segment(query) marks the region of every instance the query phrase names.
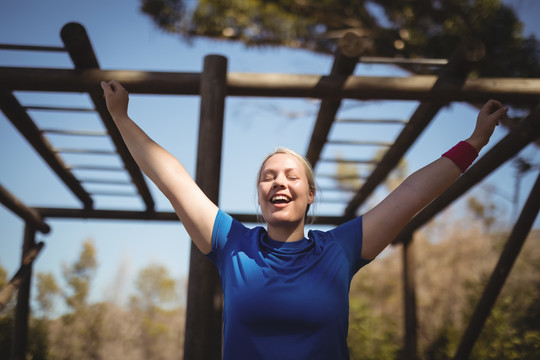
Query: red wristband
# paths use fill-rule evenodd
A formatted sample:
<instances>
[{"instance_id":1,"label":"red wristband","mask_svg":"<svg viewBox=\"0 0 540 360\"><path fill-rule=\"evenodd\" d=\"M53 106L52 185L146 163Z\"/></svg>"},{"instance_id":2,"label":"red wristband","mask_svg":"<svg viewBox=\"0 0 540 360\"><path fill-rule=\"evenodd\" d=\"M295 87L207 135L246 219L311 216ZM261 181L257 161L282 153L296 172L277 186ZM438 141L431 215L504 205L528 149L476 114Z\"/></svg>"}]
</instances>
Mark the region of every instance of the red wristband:
<instances>
[{"instance_id":1,"label":"red wristband","mask_svg":"<svg viewBox=\"0 0 540 360\"><path fill-rule=\"evenodd\" d=\"M463 174L478 156L478 152L474 146L465 141L460 141L460 142L441 156L446 157L453 161L460 169Z\"/></svg>"}]
</instances>

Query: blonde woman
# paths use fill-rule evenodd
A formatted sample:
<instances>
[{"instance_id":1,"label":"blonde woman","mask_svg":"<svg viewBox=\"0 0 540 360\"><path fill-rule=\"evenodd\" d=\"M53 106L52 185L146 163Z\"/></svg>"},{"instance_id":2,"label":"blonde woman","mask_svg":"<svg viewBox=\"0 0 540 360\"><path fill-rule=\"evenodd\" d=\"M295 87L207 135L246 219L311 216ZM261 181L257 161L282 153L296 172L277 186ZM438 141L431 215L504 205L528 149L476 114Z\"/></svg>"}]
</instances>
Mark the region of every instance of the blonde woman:
<instances>
[{"instance_id":1,"label":"blonde woman","mask_svg":"<svg viewBox=\"0 0 540 360\"><path fill-rule=\"evenodd\" d=\"M150 139L128 116L128 93L117 81L101 82L109 110L130 152L143 171L167 197L195 244L219 269L224 296L224 324L223 359L310 359L348 359L347 337L349 308L348 301L350 281L357 271L376 257L392 240L415 214L451 185L472 162L487 143L500 119L508 110L497 101L489 100L480 111L473 134L430 164L412 174L379 204L361 216L329 231L311 231L305 237L304 229L307 210L314 200L316 189L312 167L303 157L288 149L279 149L264 160L258 172L258 202L267 227L248 228L221 210L205 196L179 161Z\"/></svg>"}]
</instances>

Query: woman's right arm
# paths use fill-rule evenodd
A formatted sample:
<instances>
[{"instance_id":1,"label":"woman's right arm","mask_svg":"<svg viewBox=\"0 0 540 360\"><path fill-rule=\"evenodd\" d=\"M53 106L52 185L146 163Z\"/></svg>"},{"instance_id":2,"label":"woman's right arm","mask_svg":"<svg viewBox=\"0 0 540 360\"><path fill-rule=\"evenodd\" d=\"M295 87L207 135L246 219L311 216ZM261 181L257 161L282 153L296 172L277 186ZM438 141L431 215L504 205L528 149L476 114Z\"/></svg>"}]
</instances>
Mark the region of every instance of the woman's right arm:
<instances>
[{"instance_id":1,"label":"woman's right arm","mask_svg":"<svg viewBox=\"0 0 540 360\"><path fill-rule=\"evenodd\" d=\"M132 156L142 170L169 200L182 223L185 227L196 246L205 254L210 253L213 226L218 208L201 190L178 160L151 139L129 118L127 111L129 98L128 93L118 81L101 82L108 109Z\"/></svg>"}]
</instances>

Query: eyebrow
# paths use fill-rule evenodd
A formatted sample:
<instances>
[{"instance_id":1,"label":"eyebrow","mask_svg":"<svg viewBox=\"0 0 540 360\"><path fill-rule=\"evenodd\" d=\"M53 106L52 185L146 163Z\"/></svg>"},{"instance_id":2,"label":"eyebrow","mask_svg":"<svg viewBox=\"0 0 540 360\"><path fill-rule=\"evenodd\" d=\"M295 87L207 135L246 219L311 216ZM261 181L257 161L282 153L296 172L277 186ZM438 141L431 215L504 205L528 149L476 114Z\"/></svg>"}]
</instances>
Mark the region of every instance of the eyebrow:
<instances>
[{"instance_id":1,"label":"eyebrow","mask_svg":"<svg viewBox=\"0 0 540 360\"><path fill-rule=\"evenodd\" d=\"M270 172L276 172L279 171L273 168L265 168L262 173L264 174ZM284 169L284 172L299 171L299 169L297 168L288 168Z\"/></svg>"}]
</instances>

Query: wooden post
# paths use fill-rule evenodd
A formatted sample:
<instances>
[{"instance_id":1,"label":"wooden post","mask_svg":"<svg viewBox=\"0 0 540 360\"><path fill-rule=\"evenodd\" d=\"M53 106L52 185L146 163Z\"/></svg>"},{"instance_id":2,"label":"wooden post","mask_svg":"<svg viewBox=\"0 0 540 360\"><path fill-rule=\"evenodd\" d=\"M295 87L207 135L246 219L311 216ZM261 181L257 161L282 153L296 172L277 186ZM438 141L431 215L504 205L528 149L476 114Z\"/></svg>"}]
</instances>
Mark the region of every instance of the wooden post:
<instances>
[{"instance_id":1,"label":"wooden post","mask_svg":"<svg viewBox=\"0 0 540 360\"><path fill-rule=\"evenodd\" d=\"M30 310L29 306L32 271L32 265L30 264L18 291L16 308L15 313L15 325L13 335L11 355L11 360L25 360L26 356L28 335L29 319L29 314ZM27 223L25 226L21 260L21 266L23 266L28 251L29 251L36 245L35 240L36 229Z\"/></svg>"},{"instance_id":2,"label":"wooden post","mask_svg":"<svg viewBox=\"0 0 540 360\"><path fill-rule=\"evenodd\" d=\"M405 325L404 350L404 358L408 360L417 360L417 325L416 302L415 273L415 260L413 242L413 238L411 234L406 241L403 242L403 269L404 291L404 303Z\"/></svg>"},{"instance_id":3,"label":"wooden post","mask_svg":"<svg viewBox=\"0 0 540 360\"><path fill-rule=\"evenodd\" d=\"M500 256L499 260L477 305L454 358L455 360L466 359L468 358L479 335L513 266L514 263L533 225L540 208L540 175L539 175L517 221L514 226L511 234Z\"/></svg>"},{"instance_id":4,"label":"wooden post","mask_svg":"<svg viewBox=\"0 0 540 360\"><path fill-rule=\"evenodd\" d=\"M221 359L222 322L222 295L218 272L208 259L192 244L191 249L184 351L184 359L191 360ZM196 181L199 186L212 201L218 204L219 200L219 193L223 124L226 88L227 59L221 56L210 55L205 57L203 71L201 79L201 107L196 175Z\"/></svg>"}]
</instances>

